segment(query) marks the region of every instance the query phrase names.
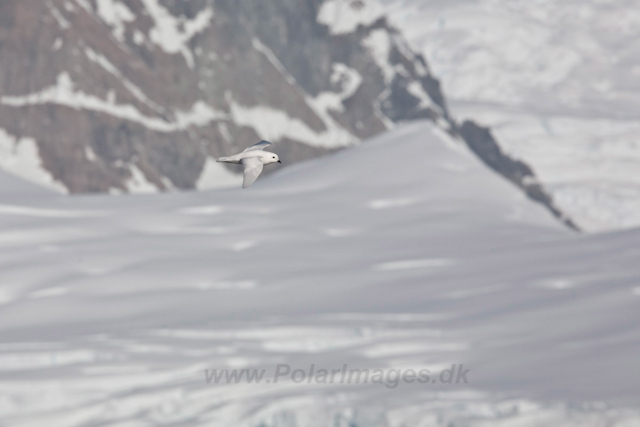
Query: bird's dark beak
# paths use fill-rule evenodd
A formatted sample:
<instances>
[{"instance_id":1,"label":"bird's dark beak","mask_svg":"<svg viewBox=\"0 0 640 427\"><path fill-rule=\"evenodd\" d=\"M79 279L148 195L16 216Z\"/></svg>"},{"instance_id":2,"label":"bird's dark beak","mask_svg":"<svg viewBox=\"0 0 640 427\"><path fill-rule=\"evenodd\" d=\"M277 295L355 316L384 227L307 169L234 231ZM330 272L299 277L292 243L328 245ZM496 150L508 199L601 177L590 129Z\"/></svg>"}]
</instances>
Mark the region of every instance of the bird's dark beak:
<instances>
[{"instance_id":1,"label":"bird's dark beak","mask_svg":"<svg viewBox=\"0 0 640 427\"><path fill-rule=\"evenodd\" d=\"M278 162L278 163L282 163L279 159Z\"/></svg>"}]
</instances>

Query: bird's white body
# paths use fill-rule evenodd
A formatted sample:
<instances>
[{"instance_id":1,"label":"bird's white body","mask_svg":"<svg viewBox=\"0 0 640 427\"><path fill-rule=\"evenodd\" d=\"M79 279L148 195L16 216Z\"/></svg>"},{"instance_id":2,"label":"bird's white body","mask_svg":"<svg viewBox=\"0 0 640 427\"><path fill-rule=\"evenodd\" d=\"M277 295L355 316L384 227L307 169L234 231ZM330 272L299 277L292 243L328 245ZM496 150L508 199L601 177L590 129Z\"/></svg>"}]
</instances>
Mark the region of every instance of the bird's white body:
<instances>
[{"instance_id":1,"label":"bird's white body","mask_svg":"<svg viewBox=\"0 0 640 427\"><path fill-rule=\"evenodd\" d=\"M241 153L231 156L218 158L216 161L235 164L243 164L244 168L244 175L243 188L247 188L249 186L255 181L262 171L264 165L277 162L281 164L278 155L262 150L272 144L267 141L262 141L246 149Z\"/></svg>"},{"instance_id":2,"label":"bird's white body","mask_svg":"<svg viewBox=\"0 0 640 427\"><path fill-rule=\"evenodd\" d=\"M255 151L244 152L231 156L225 157L221 157L216 161L221 162L237 164L242 164L242 160L252 158L257 158L261 160L263 164L268 164L278 162L278 157L274 153L268 152L261 150L253 150Z\"/></svg>"}]
</instances>

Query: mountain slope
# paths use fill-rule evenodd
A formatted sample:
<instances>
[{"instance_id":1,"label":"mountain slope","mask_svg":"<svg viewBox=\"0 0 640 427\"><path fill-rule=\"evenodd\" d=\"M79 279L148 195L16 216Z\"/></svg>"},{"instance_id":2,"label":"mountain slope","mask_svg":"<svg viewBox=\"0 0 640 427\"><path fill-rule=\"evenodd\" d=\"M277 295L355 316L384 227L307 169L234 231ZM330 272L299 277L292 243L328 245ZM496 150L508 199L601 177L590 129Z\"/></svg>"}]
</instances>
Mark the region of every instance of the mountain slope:
<instances>
[{"instance_id":1,"label":"mountain slope","mask_svg":"<svg viewBox=\"0 0 640 427\"><path fill-rule=\"evenodd\" d=\"M11 168L5 160L5 168L33 180L63 188L71 192L146 191L211 187L236 182L238 178L211 159L243 148L262 138L276 142L285 164L298 161L356 143L389 127L394 120L422 117L439 118L445 110L437 82L431 78L425 63L404 47L398 35L381 19L350 33L331 35L327 26L316 21L322 1L302 3L286 0L264 4L246 1L77 0L11 1L0 4L0 129L0 143L9 158L22 155L34 170Z\"/></svg>"},{"instance_id":2,"label":"mountain slope","mask_svg":"<svg viewBox=\"0 0 640 427\"><path fill-rule=\"evenodd\" d=\"M239 183L238 170L215 163L214 158L236 152L262 138L275 142L285 164L311 158L351 145L408 120L429 118L455 138L462 138L483 161L544 205L567 225L576 227L556 206L529 166L509 156L498 145L489 130L469 120L459 122L448 113L446 99L423 57L413 52L396 29L389 25L376 1L316 0L302 3L292 0L265 3L219 0L180 1L158 0L58 0L45 2L12 0L1 5L4 18L0 23L0 126L1 167L33 181L70 192L154 192L160 190L223 187Z\"/></svg>"},{"instance_id":3,"label":"mountain slope","mask_svg":"<svg viewBox=\"0 0 640 427\"><path fill-rule=\"evenodd\" d=\"M415 50L422 53L441 82L454 116L471 119L485 126L490 126L497 142L504 152L527 163L555 202L556 207L575 220L581 229L596 231L640 226L640 176L637 172L640 164L638 137L640 127L636 112L640 110L638 76L640 65L639 45L640 17L635 0L609 1L514 2L486 0L481 1L429 2L413 0L379 0L393 25L399 28Z\"/></svg>"},{"instance_id":4,"label":"mountain slope","mask_svg":"<svg viewBox=\"0 0 640 427\"><path fill-rule=\"evenodd\" d=\"M0 418L9 425L185 425L300 426L323 425L379 426L448 425L631 425L638 422L637 405L637 353L639 349L637 232L580 236L565 229L546 211L482 164L462 143L455 144L435 126L420 122L380 136L358 147L278 171L244 191L218 191L130 197L82 196L71 198L53 195L32 200L14 193L0 209L2 272ZM271 374L279 362L303 369L316 368L428 368L436 372L458 362L469 368L469 384L400 384L396 388L373 384L297 384L287 379L277 384L206 384L204 369L266 368Z\"/></svg>"}]
</instances>

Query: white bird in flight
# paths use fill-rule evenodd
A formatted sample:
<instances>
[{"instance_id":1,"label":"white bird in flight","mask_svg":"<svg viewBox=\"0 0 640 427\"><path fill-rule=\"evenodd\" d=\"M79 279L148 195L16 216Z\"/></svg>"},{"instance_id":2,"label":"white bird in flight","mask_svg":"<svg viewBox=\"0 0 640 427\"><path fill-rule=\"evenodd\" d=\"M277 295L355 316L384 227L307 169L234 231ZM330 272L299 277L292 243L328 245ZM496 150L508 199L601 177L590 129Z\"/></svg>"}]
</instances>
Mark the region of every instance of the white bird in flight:
<instances>
[{"instance_id":1,"label":"white bird in flight","mask_svg":"<svg viewBox=\"0 0 640 427\"><path fill-rule=\"evenodd\" d=\"M247 148L241 153L231 156L218 158L216 162L223 162L237 164L242 164L244 167L244 173L243 188L247 188L255 181L262 171L265 164L275 163L276 162L281 163L278 156L273 153L264 151L263 149L273 144L264 140L256 144Z\"/></svg>"}]
</instances>

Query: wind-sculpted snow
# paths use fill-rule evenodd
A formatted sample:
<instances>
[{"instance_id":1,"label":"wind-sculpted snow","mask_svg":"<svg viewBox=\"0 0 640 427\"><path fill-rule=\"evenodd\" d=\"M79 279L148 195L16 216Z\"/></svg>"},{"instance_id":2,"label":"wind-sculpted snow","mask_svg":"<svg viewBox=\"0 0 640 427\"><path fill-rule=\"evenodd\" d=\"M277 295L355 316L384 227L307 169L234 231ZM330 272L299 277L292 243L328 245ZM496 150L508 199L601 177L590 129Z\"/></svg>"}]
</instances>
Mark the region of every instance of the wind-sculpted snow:
<instances>
[{"instance_id":1,"label":"wind-sculpted snow","mask_svg":"<svg viewBox=\"0 0 640 427\"><path fill-rule=\"evenodd\" d=\"M420 426L639 425L639 415L631 409L640 403L637 385L640 339L637 249L638 231L584 237L564 229L546 210L482 165L464 145L451 142L428 123L417 123L324 158L292 166L259 180L251 189L122 197L92 196L64 197L25 188L15 193L10 176L0 179L0 274L0 424L15 426L161 425L204 426ZM334 383L297 382L288 377L272 383L213 382L214 370L266 369L269 379L279 363L303 370L333 368L442 371L454 365L468 369L468 383Z\"/></svg>"}]
</instances>

